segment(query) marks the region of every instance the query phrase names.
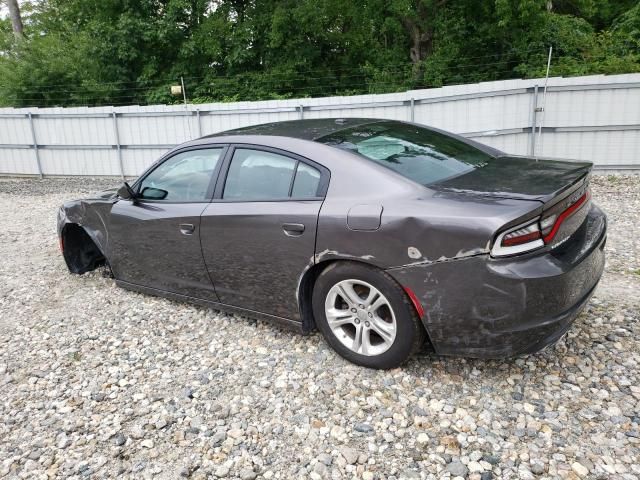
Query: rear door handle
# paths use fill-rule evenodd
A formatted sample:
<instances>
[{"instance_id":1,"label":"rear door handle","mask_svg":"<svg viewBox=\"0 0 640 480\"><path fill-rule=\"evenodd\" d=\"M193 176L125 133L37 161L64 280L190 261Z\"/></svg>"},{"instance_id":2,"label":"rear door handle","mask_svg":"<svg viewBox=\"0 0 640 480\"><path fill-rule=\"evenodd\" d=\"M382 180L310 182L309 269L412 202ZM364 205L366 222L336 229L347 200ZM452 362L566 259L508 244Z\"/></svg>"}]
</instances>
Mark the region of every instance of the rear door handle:
<instances>
[{"instance_id":1,"label":"rear door handle","mask_svg":"<svg viewBox=\"0 0 640 480\"><path fill-rule=\"evenodd\" d=\"M185 235L191 235L195 232L195 228L193 224L180 224L180 232Z\"/></svg>"},{"instance_id":2,"label":"rear door handle","mask_svg":"<svg viewBox=\"0 0 640 480\"><path fill-rule=\"evenodd\" d=\"M283 223L282 227L286 235L291 236L298 236L302 234L304 232L305 228L304 224L296 223Z\"/></svg>"}]
</instances>

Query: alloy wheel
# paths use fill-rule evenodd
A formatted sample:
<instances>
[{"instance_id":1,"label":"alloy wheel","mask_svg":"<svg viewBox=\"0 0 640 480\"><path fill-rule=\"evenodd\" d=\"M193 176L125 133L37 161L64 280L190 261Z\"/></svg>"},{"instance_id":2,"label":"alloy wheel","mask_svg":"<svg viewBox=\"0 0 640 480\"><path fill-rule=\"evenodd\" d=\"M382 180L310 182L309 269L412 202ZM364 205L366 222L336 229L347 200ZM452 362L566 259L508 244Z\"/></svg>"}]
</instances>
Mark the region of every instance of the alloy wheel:
<instances>
[{"instance_id":1,"label":"alloy wheel","mask_svg":"<svg viewBox=\"0 0 640 480\"><path fill-rule=\"evenodd\" d=\"M354 279L348 279L336 283L328 292L325 302L325 313L328 325L335 336L341 343L352 351L361 355L370 356L380 355L389 349L395 341L397 326L395 315L389 301L378 289L366 282Z\"/></svg>"}]
</instances>

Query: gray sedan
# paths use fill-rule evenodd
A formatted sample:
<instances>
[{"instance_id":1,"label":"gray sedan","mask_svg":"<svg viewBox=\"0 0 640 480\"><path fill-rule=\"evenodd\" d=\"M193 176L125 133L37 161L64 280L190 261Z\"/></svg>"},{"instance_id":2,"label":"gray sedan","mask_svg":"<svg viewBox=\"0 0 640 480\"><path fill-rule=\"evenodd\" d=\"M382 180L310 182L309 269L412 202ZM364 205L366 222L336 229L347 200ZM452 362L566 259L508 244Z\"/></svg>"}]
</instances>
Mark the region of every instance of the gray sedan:
<instances>
[{"instance_id":1,"label":"gray sedan","mask_svg":"<svg viewBox=\"0 0 640 480\"><path fill-rule=\"evenodd\" d=\"M119 286L275 321L305 333L317 328L340 355L359 365L376 368L398 367L428 340L437 354L479 357L505 357L536 351L558 340L585 305L603 273L607 217L591 202L589 189L590 163L516 157L443 131L411 123L371 119L324 119L271 123L207 136L176 147L157 161L132 184L62 205L57 220L62 253L71 272L81 274L106 263Z\"/></svg>"}]
</instances>

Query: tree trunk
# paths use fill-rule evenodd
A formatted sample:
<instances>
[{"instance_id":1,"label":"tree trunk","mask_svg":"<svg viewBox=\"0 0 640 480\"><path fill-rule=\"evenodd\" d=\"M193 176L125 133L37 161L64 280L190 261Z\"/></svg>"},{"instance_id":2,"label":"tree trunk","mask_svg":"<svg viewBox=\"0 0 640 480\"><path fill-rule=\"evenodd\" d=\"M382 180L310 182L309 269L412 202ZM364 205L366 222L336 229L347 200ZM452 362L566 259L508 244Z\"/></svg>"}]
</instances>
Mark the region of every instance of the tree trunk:
<instances>
[{"instance_id":1,"label":"tree trunk","mask_svg":"<svg viewBox=\"0 0 640 480\"><path fill-rule=\"evenodd\" d=\"M433 53L435 20L439 12L448 2L448 0L419 1L412 15L403 16L400 20L405 30L411 38L410 55L411 60L414 65L419 64Z\"/></svg>"},{"instance_id":2,"label":"tree trunk","mask_svg":"<svg viewBox=\"0 0 640 480\"><path fill-rule=\"evenodd\" d=\"M423 61L433 52L433 31L431 25L422 26L428 31L423 31L418 23L404 17L402 22L411 39L411 43L409 51L410 58L413 65L412 72L412 76L414 81L420 82L424 74L424 65Z\"/></svg>"},{"instance_id":3,"label":"tree trunk","mask_svg":"<svg viewBox=\"0 0 640 480\"><path fill-rule=\"evenodd\" d=\"M407 32L411 38L410 57L413 64L419 63L432 53L433 47L433 32L431 27L429 26L427 31L422 31L419 25L414 21L407 19L403 19L403 23Z\"/></svg>"},{"instance_id":4,"label":"tree trunk","mask_svg":"<svg viewBox=\"0 0 640 480\"><path fill-rule=\"evenodd\" d=\"M24 34L23 33L23 25L20 12L19 6L17 0L6 0L9 9L9 13L14 33L17 38L22 38Z\"/></svg>"}]
</instances>

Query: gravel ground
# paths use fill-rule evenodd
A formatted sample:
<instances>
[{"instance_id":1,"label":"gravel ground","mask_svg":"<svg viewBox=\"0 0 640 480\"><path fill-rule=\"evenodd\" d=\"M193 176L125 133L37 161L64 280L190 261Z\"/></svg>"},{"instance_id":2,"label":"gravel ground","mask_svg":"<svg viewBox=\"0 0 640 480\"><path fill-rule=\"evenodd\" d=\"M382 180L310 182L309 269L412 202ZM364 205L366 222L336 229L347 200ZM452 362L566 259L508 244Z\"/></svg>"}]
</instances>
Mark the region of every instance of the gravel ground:
<instances>
[{"instance_id":1,"label":"gravel ground","mask_svg":"<svg viewBox=\"0 0 640 480\"><path fill-rule=\"evenodd\" d=\"M114 184L115 180L0 180L0 477L13 478L281 478L522 478L640 478L640 356L639 293L640 177L595 177L593 195L610 217L606 275L588 308L561 342L541 353L516 359L497 361L440 358L425 350L402 369L380 372L352 366L334 354L317 334L305 338L263 322L121 290L102 271L74 277L68 273L58 250L55 228L56 207L67 199Z\"/></svg>"}]
</instances>

